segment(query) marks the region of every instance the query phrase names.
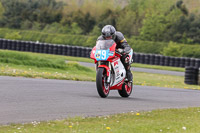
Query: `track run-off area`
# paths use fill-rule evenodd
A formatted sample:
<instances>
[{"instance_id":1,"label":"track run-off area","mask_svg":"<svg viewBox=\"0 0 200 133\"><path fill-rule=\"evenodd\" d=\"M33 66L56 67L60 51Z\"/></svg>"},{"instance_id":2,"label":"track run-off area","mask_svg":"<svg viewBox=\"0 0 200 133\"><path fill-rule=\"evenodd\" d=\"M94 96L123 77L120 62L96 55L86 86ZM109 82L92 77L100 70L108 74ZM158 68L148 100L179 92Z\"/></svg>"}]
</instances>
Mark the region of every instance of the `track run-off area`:
<instances>
[{"instance_id":1,"label":"track run-off area","mask_svg":"<svg viewBox=\"0 0 200 133\"><path fill-rule=\"evenodd\" d=\"M35 121L42 121L59 119L63 119L76 116L81 116L81 117L105 115L135 111L133 112L143 111L147 111L157 109L175 108L196 107L200 106L200 90L189 90L183 89L167 88L148 86L140 86L134 85L132 95L128 98L123 98L119 96L118 92L114 90L110 92L109 96L106 98L100 98L97 92L95 82L76 81L64 80L38 79L16 77L0 76L0 124L21 123L25 123Z\"/></svg>"}]
</instances>

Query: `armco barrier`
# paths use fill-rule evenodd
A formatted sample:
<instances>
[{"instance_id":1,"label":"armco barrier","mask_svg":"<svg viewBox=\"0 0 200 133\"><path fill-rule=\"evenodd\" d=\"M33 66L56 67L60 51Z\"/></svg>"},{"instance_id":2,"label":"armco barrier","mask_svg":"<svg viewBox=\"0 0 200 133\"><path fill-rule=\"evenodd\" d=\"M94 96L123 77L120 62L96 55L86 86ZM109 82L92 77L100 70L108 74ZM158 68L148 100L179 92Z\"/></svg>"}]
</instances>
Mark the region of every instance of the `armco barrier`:
<instances>
[{"instance_id":1,"label":"armco barrier","mask_svg":"<svg viewBox=\"0 0 200 133\"><path fill-rule=\"evenodd\" d=\"M0 39L0 49L4 49L22 51L33 52L51 54L64 55L69 56L82 57L86 57L86 58L90 57L90 53L92 49L92 48L87 47L83 47L66 45L60 45L44 43L40 43L28 41L8 40L4 39ZM174 57L165 56L153 54L135 53L134 51L133 56L133 61L136 63L148 64L155 65L167 66L182 67L191 66L196 67L200 67L200 59L189 58L183 57L180 58Z\"/></svg>"}]
</instances>

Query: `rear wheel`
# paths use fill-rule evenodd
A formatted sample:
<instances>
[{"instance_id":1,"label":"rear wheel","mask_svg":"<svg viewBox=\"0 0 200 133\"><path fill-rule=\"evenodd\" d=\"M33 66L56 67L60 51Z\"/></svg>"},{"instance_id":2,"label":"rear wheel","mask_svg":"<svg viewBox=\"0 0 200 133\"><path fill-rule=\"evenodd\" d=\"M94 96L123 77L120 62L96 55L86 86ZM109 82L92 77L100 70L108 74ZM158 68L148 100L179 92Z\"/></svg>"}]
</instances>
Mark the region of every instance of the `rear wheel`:
<instances>
[{"instance_id":1,"label":"rear wheel","mask_svg":"<svg viewBox=\"0 0 200 133\"><path fill-rule=\"evenodd\" d=\"M132 82L124 82L123 87L122 85L122 90L118 90L119 93L121 97L129 97L132 92Z\"/></svg>"},{"instance_id":2,"label":"rear wheel","mask_svg":"<svg viewBox=\"0 0 200 133\"><path fill-rule=\"evenodd\" d=\"M104 68L98 68L97 74L96 77L96 82L97 90L100 96L103 98L107 97L109 93L110 89L110 85L111 84L107 83L107 77L106 72Z\"/></svg>"}]
</instances>

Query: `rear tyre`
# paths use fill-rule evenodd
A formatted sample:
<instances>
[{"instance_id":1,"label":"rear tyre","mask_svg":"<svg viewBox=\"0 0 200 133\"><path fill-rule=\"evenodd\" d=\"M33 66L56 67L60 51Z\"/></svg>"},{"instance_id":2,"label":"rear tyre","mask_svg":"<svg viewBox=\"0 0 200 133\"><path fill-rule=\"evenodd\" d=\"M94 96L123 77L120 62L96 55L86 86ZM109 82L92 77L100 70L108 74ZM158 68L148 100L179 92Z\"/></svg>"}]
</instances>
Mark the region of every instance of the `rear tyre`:
<instances>
[{"instance_id":1,"label":"rear tyre","mask_svg":"<svg viewBox=\"0 0 200 133\"><path fill-rule=\"evenodd\" d=\"M110 84L106 83L107 79L107 77L106 72L104 68L98 68L97 74L96 77L96 85L98 93L102 98L106 98L108 96L110 89Z\"/></svg>"},{"instance_id":2,"label":"rear tyre","mask_svg":"<svg viewBox=\"0 0 200 133\"><path fill-rule=\"evenodd\" d=\"M122 97L129 97L132 92L132 82L124 82L123 87L122 85L122 90L118 90L119 95Z\"/></svg>"}]
</instances>

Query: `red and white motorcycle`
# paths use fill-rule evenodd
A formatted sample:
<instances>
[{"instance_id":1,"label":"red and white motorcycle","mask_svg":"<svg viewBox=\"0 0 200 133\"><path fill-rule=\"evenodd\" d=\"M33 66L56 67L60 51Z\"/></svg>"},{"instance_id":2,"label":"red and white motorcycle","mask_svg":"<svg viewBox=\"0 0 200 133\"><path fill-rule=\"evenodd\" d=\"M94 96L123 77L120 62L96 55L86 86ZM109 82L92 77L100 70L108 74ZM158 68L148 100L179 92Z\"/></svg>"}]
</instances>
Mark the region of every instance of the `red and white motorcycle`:
<instances>
[{"instance_id":1,"label":"red and white motorcycle","mask_svg":"<svg viewBox=\"0 0 200 133\"><path fill-rule=\"evenodd\" d=\"M108 96L110 90L118 90L120 96L125 97L129 97L132 91L132 80L131 82L127 81L126 76L126 71L120 59L120 58L122 55L117 49L116 51L116 46L117 46L114 40L110 39L111 40L99 40L96 42L96 46L92 49L91 53L90 58L94 59L94 61L96 65L96 72L97 70L96 79L96 84L97 90L99 94L102 98L104 98ZM131 52L129 54L129 63L132 63L132 59L133 51L131 48Z\"/></svg>"}]
</instances>

